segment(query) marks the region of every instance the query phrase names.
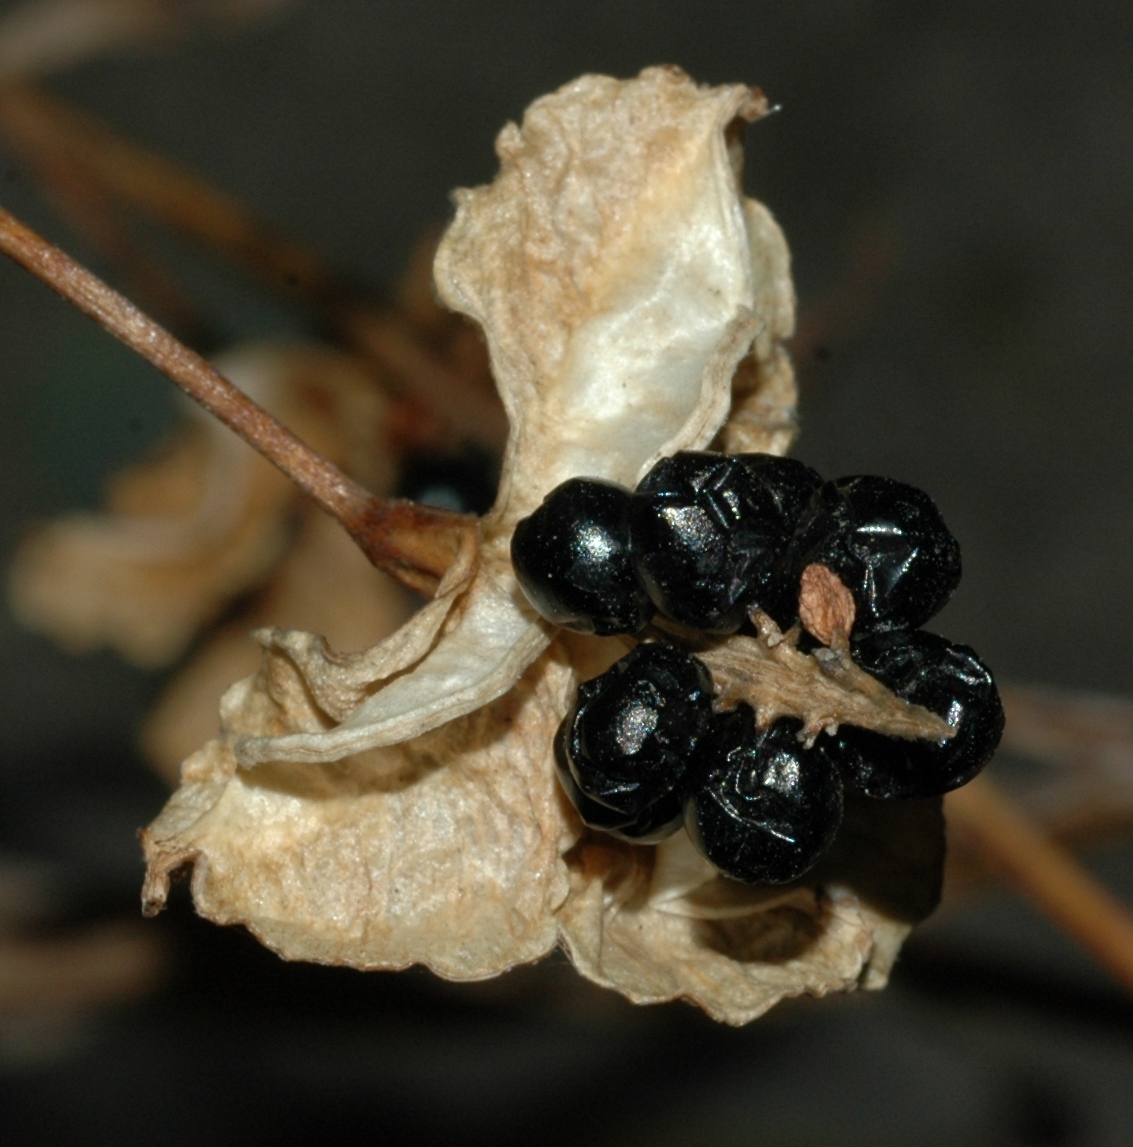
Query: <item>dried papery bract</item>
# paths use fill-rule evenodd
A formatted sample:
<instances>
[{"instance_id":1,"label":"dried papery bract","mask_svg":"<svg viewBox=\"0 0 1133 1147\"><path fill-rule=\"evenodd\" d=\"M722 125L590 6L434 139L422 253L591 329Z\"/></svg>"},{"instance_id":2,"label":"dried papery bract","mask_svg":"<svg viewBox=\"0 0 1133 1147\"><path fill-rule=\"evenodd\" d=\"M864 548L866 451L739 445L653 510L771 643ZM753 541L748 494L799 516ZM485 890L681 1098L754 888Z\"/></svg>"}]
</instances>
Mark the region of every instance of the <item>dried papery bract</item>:
<instances>
[{"instance_id":1,"label":"dried papery bract","mask_svg":"<svg viewBox=\"0 0 1133 1147\"><path fill-rule=\"evenodd\" d=\"M287 958L392 970L419 962L452 979L478 979L544 955L558 939L554 912L567 894L567 876L559 855L573 841L550 770L543 768L543 755L564 707L569 670L547 658L503 698L412 742L320 766L276 762L244 772L223 740L212 742L184 764L182 786L145 834L151 865L143 900L150 912L163 904L170 870L193 863L192 888L197 911L220 923L240 923ZM268 731L282 723L313 729L327 720L310 702L293 662L269 659L259 676L232 687L221 706L224 726Z\"/></svg>"},{"instance_id":2,"label":"dried papery bract","mask_svg":"<svg viewBox=\"0 0 1133 1147\"><path fill-rule=\"evenodd\" d=\"M782 453L793 432L794 381L780 342L792 332L793 302L785 243L768 212L739 194L739 124L764 114L763 96L743 86L699 88L675 68L655 68L628 82L586 75L534 105L499 137L500 174L490 186L458 193L456 218L439 247L435 268L441 297L482 325L511 430L497 503L480 526L478 546L462 550L431 602L389 640L361 653L338 654L312 633L260 631L265 656L258 674L233 686L222 704L222 736L185 762L182 786L143 838L149 862L146 911L161 909L172 874L190 864L197 910L223 923L243 923L284 956L377 968L420 962L454 979L488 976L564 943L584 974L642 1001L687 996L728 1022L744 1022L786 995L882 983L902 935L925 906L876 904L849 860L816 882L775 895L722 880L711 866L672 850L635 848L585 831L554 782L551 741L578 681L600 672L625 651L620 641L554 635L519 594L507 555L513 525L566 477L585 475L633 484L662 455L715 442ZM918 887L940 875L932 855L909 878ZM939 802L934 826L923 837L939 845Z\"/></svg>"}]
</instances>

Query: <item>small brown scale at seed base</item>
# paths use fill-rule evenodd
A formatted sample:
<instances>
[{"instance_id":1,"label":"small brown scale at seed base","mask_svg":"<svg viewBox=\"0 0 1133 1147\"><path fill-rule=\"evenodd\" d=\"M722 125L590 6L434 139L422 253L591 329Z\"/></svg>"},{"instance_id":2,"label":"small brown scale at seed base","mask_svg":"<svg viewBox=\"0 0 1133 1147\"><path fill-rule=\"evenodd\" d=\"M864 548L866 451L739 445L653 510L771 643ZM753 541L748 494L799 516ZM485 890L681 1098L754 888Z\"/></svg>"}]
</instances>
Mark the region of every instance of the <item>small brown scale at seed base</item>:
<instances>
[{"instance_id":1,"label":"small brown scale at seed base","mask_svg":"<svg viewBox=\"0 0 1133 1147\"><path fill-rule=\"evenodd\" d=\"M849 637L857 614L852 594L833 571L821 564L813 563L804 568L801 578L798 604L800 620L805 628L825 645L830 647L840 637Z\"/></svg>"}]
</instances>

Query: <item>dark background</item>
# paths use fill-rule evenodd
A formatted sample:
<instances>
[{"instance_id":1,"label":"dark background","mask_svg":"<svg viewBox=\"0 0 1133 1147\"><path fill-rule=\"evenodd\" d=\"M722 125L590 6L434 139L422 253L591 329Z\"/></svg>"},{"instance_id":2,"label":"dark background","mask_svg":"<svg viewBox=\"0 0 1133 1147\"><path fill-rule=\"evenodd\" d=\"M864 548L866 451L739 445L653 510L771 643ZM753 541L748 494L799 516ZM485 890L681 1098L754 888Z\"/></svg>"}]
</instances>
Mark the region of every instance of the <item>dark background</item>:
<instances>
[{"instance_id":1,"label":"dark background","mask_svg":"<svg viewBox=\"0 0 1133 1147\"><path fill-rule=\"evenodd\" d=\"M1116 2L848 0L574 3L317 0L255 31L85 64L50 79L52 87L159 151L187 162L372 285L392 284L420 232L446 215L448 189L492 178L494 133L534 98L586 70L629 76L650 63L677 62L702 82L757 82L783 110L748 132L748 189L774 210L792 246L802 325L795 349L802 384L800 457L828 473L881 472L929 489L964 547L965 585L933 627L975 646L1003 679L1133 694L1131 303L1133 299L1133 5ZM242 934L197 922L183 894L160 922L176 959L167 987L144 1002L36 1032L0 1025L0 1135L6 1143L121 1143L149 1135L169 1144L351 1142L814 1144L1127 1144L1133 1140L1133 1004L1020 900L994 891L945 909L916 935L887 994L786 1004L742 1032L718 1028L683 1004L642 1010L582 983L561 959L474 987L450 987L421 972L383 976L283 965ZM74 660L0 619L0 862L37 873L52 890L58 927L133 912L141 867L134 836L165 795L132 750L132 729L161 682L102 654ZM69 508L96 506L104 477L152 444L176 418L170 385L12 265L0 265L0 543L6 556L28 523ZM156 238L227 338L300 330L300 320L239 277ZM0 202L82 256L90 256L49 211L22 170L0 155ZM1111 847L1090 857L1111 886L1133 897L1133 850Z\"/></svg>"}]
</instances>

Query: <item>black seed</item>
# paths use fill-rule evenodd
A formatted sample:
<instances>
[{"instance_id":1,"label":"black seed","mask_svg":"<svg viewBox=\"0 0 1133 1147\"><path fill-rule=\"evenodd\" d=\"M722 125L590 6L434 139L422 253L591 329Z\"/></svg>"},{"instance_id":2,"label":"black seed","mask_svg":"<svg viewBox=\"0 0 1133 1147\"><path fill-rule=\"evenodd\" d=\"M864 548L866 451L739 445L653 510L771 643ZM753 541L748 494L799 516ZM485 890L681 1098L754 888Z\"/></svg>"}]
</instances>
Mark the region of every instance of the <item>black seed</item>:
<instances>
[{"instance_id":1,"label":"black seed","mask_svg":"<svg viewBox=\"0 0 1133 1147\"><path fill-rule=\"evenodd\" d=\"M588 825L637 839L660 832L665 835L677 825L683 780L697 742L711 718L712 681L704 665L689 654L664 644L641 644L602 675L580 685L574 706L564 721L559 734L560 771L568 774L563 786Z\"/></svg>"},{"instance_id":2,"label":"black seed","mask_svg":"<svg viewBox=\"0 0 1133 1147\"><path fill-rule=\"evenodd\" d=\"M820 739L810 751L796 739L802 723L794 719L782 719L766 730L756 728L751 708L743 704L733 711L715 717L697 752L696 777L685 800L684 824L694 844L727 876L749 883L784 883L796 879L814 865L832 841L842 817L842 780Z\"/></svg>"},{"instance_id":3,"label":"black seed","mask_svg":"<svg viewBox=\"0 0 1133 1147\"><path fill-rule=\"evenodd\" d=\"M757 476L774 497L780 514L788 530L794 532L813 495L823 484L823 480L817 471L796 459L757 453L748 453L733 456Z\"/></svg>"},{"instance_id":4,"label":"black seed","mask_svg":"<svg viewBox=\"0 0 1133 1147\"><path fill-rule=\"evenodd\" d=\"M763 454L742 454L736 456L747 466L758 471L762 481L769 487L778 503L789 539L798 528L811 499L824 483L818 471L795 459ZM774 563L771 575L757 601L748 604L750 609L755 604L774 619L785 632L796 619L798 591L797 578L793 585L788 563L789 545L784 543Z\"/></svg>"},{"instance_id":5,"label":"black seed","mask_svg":"<svg viewBox=\"0 0 1133 1147\"><path fill-rule=\"evenodd\" d=\"M943 607L959 583L961 574L960 550L934 503L922 490L891 479L874 476L852 476L825 483L812 498L791 546L789 562L795 594L803 568L812 563L821 563L837 574L853 595L857 612L854 634L918 628Z\"/></svg>"},{"instance_id":6,"label":"black seed","mask_svg":"<svg viewBox=\"0 0 1133 1147\"><path fill-rule=\"evenodd\" d=\"M642 844L655 843L671 835L680 826L682 818L682 795L680 789L674 789L651 804L635 817L630 818L590 798L581 790L570 770L566 746L570 733L569 717L561 723L555 739L555 761L558 777L563 789L583 820L589 827L601 830L619 838Z\"/></svg>"},{"instance_id":7,"label":"black seed","mask_svg":"<svg viewBox=\"0 0 1133 1147\"><path fill-rule=\"evenodd\" d=\"M657 608L678 622L715 633L729 633L740 627L749 609L777 595L775 572L800 510L821 479L798 461L757 454L731 456L702 452L683 452L662 460L644 478L634 493L631 511L631 542L637 575Z\"/></svg>"},{"instance_id":8,"label":"black seed","mask_svg":"<svg viewBox=\"0 0 1133 1147\"><path fill-rule=\"evenodd\" d=\"M654 613L644 590L638 584L630 557L628 515L631 493L623 487L604 480L573 478L556 487L533 514L518 523L511 542L511 556L519 584L536 611L554 624L589 634L606 635L638 632Z\"/></svg>"},{"instance_id":9,"label":"black seed","mask_svg":"<svg viewBox=\"0 0 1133 1147\"><path fill-rule=\"evenodd\" d=\"M855 641L852 654L859 665L903 699L926 708L944 718L957 732L949 739L938 742L887 737L862 729L842 725L835 739L839 746L839 762L847 779L868 796L878 799L907 799L940 795L968 782L985 766L997 747L1004 728L1004 712L993 677L972 649L923 631L909 634L892 632Z\"/></svg>"}]
</instances>

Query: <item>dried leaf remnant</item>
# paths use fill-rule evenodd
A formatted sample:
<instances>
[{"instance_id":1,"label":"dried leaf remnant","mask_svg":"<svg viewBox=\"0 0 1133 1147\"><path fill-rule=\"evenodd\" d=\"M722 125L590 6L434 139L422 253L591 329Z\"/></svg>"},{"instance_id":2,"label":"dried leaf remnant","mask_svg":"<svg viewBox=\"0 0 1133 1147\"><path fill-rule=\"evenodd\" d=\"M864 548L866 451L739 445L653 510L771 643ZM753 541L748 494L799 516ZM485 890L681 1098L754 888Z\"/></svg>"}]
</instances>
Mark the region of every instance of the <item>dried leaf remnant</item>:
<instances>
[{"instance_id":1,"label":"dried leaf remnant","mask_svg":"<svg viewBox=\"0 0 1133 1147\"><path fill-rule=\"evenodd\" d=\"M697 654L710 669L717 689L717 708L728 709L743 701L754 708L759 726L766 727L783 717L797 717L804 723L799 737L811 741L822 732L835 733L841 724L856 725L888 736L937 740L951 738L956 732L944 719L926 709L900 699L853 663L845 637L809 656L797 650L797 630L784 635L765 613L757 613L753 618L759 637L734 636Z\"/></svg>"}]
</instances>

